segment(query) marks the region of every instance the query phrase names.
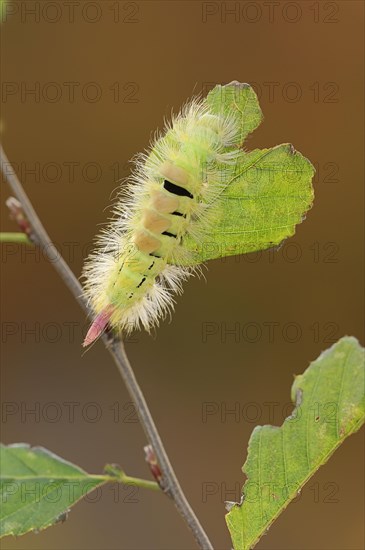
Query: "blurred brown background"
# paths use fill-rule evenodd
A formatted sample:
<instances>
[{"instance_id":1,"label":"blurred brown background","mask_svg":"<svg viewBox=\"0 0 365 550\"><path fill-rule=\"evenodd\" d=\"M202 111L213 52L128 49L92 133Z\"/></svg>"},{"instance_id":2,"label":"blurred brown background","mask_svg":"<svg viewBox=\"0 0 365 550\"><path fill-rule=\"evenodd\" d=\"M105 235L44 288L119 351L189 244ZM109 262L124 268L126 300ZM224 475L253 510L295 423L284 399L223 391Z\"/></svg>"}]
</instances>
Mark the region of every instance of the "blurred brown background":
<instances>
[{"instance_id":1,"label":"blurred brown background","mask_svg":"<svg viewBox=\"0 0 365 550\"><path fill-rule=\"evenodd\" d=\"M77 275L98 225L105 221L118 180L128 174L127 160L147 146L154 130L193 93L234 79L255 85L266 120L248 141L248 149L290 142L317 166L315 205L293 238L278 252L210 262L206 281L195 279L186 284L171 323L165 321L152 337L140 332L131 337L126 347L182 486L217 549L230 548L223 501L236 499L244 479L241 471L251 430L259 423L280 424L286 416L293 374L302 372L317 355L345 333L363 338L363 54L363 1L310 2L89 1L71 2L8 2L8 17L1 29L2 96L1 111L3 144L46 228ZM116 368L100 342L82 358L80 344L87 325L85 317L48 262L33 250L17 245L2 245L2 398L8 408L3 416L2 441L39 444L92 472L100 472L106 462L119 462L130 475L150 478L142 453L145 439ZM141 490L131 503L129 491L105 489L95 502L80 502L65 523L38 534L3 541L3 549L93 550L106 549L194 549L194 541L171 503L164 496ZM363 446L361 434L354 435L345 443L304 488L301 498L282 515L256 548L271 550L357 550L363 548ZM15 231L3 203L10 192L3 182L2 230ZM214 403L215 414L203 418L205 403ZM239 406L238 418L227 412Z\"/></svg>"}]
</instances>

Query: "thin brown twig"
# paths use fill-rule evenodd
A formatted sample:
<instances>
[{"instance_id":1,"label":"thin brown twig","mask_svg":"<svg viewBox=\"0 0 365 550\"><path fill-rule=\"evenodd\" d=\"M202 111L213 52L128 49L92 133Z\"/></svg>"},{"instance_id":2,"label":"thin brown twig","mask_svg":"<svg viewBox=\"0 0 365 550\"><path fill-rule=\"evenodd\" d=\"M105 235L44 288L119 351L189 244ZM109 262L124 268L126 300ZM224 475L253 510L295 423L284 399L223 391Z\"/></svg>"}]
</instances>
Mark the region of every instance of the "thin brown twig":
<instances>
[{"instance_id":1,"label":"thin brown twig","mask_svg":"<svg viewBox=\"0 0 365 550\"><path fill-rule=\"evenodd\" d=\"M213 550L213 546L186 498L179 484L152 417L143 394L139 386L125 351L123 341L108 332L102 338L106 347L112 356L129 393L136 406L141 424L146 436L154 451L162 474L164 491L170 496L179 512L192 532L199 547L206 550ZM34 244L42 247L45 255L50 261L64 282L89 317L94 314L84 298L81 285L52 242L34 209L6 155L0 144L0 158L1 170L10 187L20 203L22 209L29 224L28 236Z\"/></svg>"}]
</instances>

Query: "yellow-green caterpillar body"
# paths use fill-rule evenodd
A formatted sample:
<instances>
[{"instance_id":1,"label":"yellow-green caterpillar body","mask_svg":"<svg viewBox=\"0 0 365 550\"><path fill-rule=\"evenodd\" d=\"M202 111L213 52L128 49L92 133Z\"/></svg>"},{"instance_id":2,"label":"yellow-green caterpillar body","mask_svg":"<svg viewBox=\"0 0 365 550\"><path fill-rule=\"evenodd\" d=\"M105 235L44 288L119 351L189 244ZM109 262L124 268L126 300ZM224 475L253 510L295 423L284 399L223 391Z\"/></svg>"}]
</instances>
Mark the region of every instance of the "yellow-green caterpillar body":
<instances>
[{"instance_id":1,"label":"yellow-green caterpillar body","mask_svg":"<svg viewBox=\"0 0 365 550\"><path fill-rule=\"evenodd\" d=\"M182 291L181 282L197 270L202 260L234 253L228 252L211 254L200 260L194 253L195 245L208 242L215 225L226 215L221 198L228 188L247 194L247 199L255 199L254 194L239 177L270 153L293 156L293 148L282 150L282 145L260 155L258 150L252 152L254 160L241 149L244 138L260 123L262 116L256 95L249 85L233 82L225 86L218 86L204 99L194 99L167 125L162 136L154 140L149 151L137 157L134 170L116 207L114 218L99 238L98 246L88 259L84 268L85 294L97 315L84 340L84 346L91 344L108 326L114 330L128 332L141 326L148 330L157 323L171 308L174 302L173 295ZM264 212L269 224L267 240L274 242L282 240L284 234L280 228L274 233L275 228L263 208L261 198L258 208L254 201L243 203L250 217L250 204L256 218L256 212ZM248 221L238 210L238 216L232 218L236 226ZM308 193L300 203L300 217L308 200ZM235 197L229 197L232 215ZM298 193L293 187L293 197L298 200ZM256 243L262 249L269 244ZM236 231L228 231L230 239ZM255 248L248 246L246 252Z\"/></svg>"},{"instance_id":2,"label":"yellow-green caterpillar body","mask_svg":"<svg viewBox=\"0 0 365 550\"><path fill-rule=\"evenodd\" d=\"M239 128L234 119L212 114L203 102L193 101L174 119L164 135L155 142L150 153L139 156L128 193L128 197L117 206L116 217L100 238L98 250L91 255L84 269L86 280L85 290L97 315L96 324L85 339L85 345L90 344L108 324L116 329L129 331L142 325L147 330L156 323L173 305L172 293L181 291L181 281L187 278L194 268L186 267L187 255L183 245L184 236L189 233L199 240L202 229L209 232L209 207L220 188L220 165L234 160L236 152L233 148L239 138ZM184 266L178 266L180 258L184 260Z\"/></svg>"}]
</instances>

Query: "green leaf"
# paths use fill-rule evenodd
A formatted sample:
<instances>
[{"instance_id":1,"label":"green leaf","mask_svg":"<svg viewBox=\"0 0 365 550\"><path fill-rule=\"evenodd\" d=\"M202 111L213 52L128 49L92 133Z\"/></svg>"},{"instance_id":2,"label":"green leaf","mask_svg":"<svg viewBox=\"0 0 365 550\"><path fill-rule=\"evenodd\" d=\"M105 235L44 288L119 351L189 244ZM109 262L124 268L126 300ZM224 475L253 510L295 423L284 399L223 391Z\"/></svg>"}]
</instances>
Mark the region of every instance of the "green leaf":
<instances>
[{"instance_id":1,"label":"green leaf","mask_svg":"<svg viewBox=\"0 0 365 550\"><path fill-rule=\"evenodd\" d=\"M364 351L354 337L344 337L312 363L302 375L296 376L291 393L291 397L296 406L291 416L286 419L280 428L268 425L255 427L249 442L247 460L242 469L247 476L241 503L234 503L226 519L235 550L246 550L252 548L284 509L298 494L305 483L332 454L345 438L359 429L364 421Z\"/></svg>"},{"instance_id":2,"label":"green leaf","mask_svg":"<svg viewBox=\"0 0 365 550\"><path fill-rule=\"evenodd\" d=\"M129 485L160 491L160 487L156 482L129 476L116 464L106 465L104 469L106 475L91 475L80 468L41 447L32 448L28 445L23 443L6 446L0 443L0 537L8 535L21 535L33 530L38 531L66 519L70 507L93 490L108 482L118 482Z\"/></svg>"},{"instance_id":3,"label":"green leaf","mask_svg":"<svg viewBox=\"0 0 365 550\"><path fill-rule=\"evenodd\" d=\"M184 246L191 252L196 263L200 263L211 259L263 250L277 245L295 233L295 226L302 221L304 214L311 206L313 199L313 192L311 181L314 174L314 169L310 162L293 148L291 144L282 144L271 149L255 150L249 153L242 153L233 167L225 166L221 176L225 185L224 190L214 206L214 221L209 230L209 239L199 242L188 236L184 241Z\"/></svg>"},{"instance_id":4,"label":"green leaf","mask_svg":"<svg viewBox=\"0 0 365 550\"><path fill-rule=\"evenodd\" d=\"M0 536L11 535L21 535L33 530L40 530L65 519L70 507L87 494L99 486L110 480L110 476L96 475L90 475L80 468L41 447L32 448L25 444L17 444L8 446L0 445L0 461L1 473L0 477L1 497L0 528Z\"/></svg>"},{"instance_id":5,"label":"green leaf","mask_svg":"<svg viewBox=\"0 0 365 550\"><path fill-rule=\"evenodd\" d=\"M250 152L241 149L232 164L223 163L212 166L218 173L218 180L214 183L222 190L208 203L206 211L202 217L192 221L193 231L183 239L183 245L187 252L186 260L176 259L177 264L195 265L212 259L257 251L280 245L284 240L295 233L295 228L304 218L307 211L312 205L314 195L312 185L312 181L315 171L311 163L290 144L282 144L269 149L257 149ZM212 113L236 118L240 129L239 137L231 150L237 152L249 134L258 127L262 120L262 114L257 97L251 86L234 81L224 86L218 85L208 95L205 101ZM157 149L152 151L151 155L158 155ZM172 139L168 131L166 139ZM175 259L169 259L169 263L174 263Z\"/></svg>"},{"instance_id":6,"label":"green leaf","mask_svg":"<svg viewBox=\"0 0 365 550\"><path fill-rule=\"evenodd\" d=\"M257 96L253 89L249 84L234 81L226 85L217 85L207 96L206 101L211 111L215 114L232 115L237 119L240 129L240 135L237 144L242 145L247 136L260 125L263 117Z\"/></svg>"}]
</instances>

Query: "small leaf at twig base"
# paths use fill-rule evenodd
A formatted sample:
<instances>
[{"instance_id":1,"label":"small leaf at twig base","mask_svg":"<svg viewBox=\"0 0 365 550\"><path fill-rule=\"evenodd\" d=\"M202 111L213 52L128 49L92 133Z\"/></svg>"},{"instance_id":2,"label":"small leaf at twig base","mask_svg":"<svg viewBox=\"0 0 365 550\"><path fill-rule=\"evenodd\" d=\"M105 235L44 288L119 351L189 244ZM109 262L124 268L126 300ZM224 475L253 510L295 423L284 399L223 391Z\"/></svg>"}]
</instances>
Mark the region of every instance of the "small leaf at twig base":
<instances>
[{"instance_id":1,"label":"small leaf at twig base","mask_svg":"<svg viewBox=\"0 0 365 550\"><path fill-rule=\"evenodd\" d=\"M0 445L0 473L1 493L0 536L11 535L21 535L31 531L38 531L56 523L65 521L70 507L87 494L109 480L108 476L90 475L80 468L41 447L32 448L25 444L8 445Z\"/></svg>"},{"instance_id":2,"label":"small leaf at twig base","mask_svg":"<svg viewBox=\"0 0 365 550\"><path fill-rule=\"evenodd\" d=\"M234 505L226 516L227 523L235 550L247 550L254 547L276 518L296 496L306 482L328 459L345 438L359 429L364 421L364 351L355 338L345 336L310 365L303 375L297 376L292 387L292 401L296 403L296 407L291 416L286 419L280 428L268 425L256 427L251 436L248 449L248 456L242 471L248 476L243 489L243 502Z\"/></svg>"}]
</instances>

